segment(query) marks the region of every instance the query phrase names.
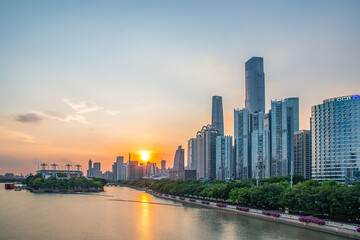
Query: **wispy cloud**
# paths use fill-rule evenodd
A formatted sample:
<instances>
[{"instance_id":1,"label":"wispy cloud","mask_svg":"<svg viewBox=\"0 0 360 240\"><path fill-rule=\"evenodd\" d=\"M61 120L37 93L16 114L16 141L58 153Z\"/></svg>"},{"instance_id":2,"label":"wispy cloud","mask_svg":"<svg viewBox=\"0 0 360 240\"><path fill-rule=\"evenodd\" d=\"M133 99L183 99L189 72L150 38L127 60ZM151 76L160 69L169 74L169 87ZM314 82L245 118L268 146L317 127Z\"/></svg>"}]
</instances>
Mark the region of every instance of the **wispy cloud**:
<instances>
[{"instance_id":1,"label":"wispy cloud","mask_svg":"<svg viewBox=\"0 0 360 240\"><path fill-rule=\"evenodd\" d=\"M77 114L66 114L51 112L36 112L36 114L37 114L44 118L66 122L77 122L85 124L90 124L85 118L84 116Z\"/></svg>"},{"instance_id":2,"label":"wispy cloud","mask_svg":"<svg viewBox=\"0 0 360 240\"><path fill-rule=\"evenodd\" d=\"M75 110L77 114L83 114L85 113L97 111L103 109L102 107L98 106L94 103L93 102L77 100L63 98L62 101Z\"/></svg>"},{"instance_id":3,"label":"wispy cloud","mask_svg":"<svg viewBox=\"0 0 360 240\"><path fill-rule=\"evenodd\" d=\"M25 114L20 114L16 116L16 121L17 121L25 123L37 123L41 121L42 119L42 117L37 114L33 113L29 113Z\"/></svg>"},{"instance_id":4,"label":"wispy cloud","mask_svg":"<svg viewBox=\"0 0 360 240\"><path fill-rule=\"evenodd\" d=\"M6 139L9 141L21 142L26 143L36 143L31 135L25 134L21 132L15 130L9 129L5 127L1 127L0 130L0 139Z\"/></svg>"}]
</instances>

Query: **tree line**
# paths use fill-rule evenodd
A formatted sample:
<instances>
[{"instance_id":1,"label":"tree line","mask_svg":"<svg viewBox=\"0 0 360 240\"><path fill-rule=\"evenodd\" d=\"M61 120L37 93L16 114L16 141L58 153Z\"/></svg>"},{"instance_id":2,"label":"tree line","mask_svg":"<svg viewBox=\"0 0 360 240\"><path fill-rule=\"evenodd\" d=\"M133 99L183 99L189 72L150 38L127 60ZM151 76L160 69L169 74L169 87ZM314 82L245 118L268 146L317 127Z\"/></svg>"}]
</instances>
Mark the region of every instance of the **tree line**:
<instances>
[{"instance_id":1,"label":"tree line","mask_svg":"<svg viewBox=\"0 0 360 240\"><path fill-rule=\"evenodd\" d=\"M84 177L79 177L67 179L63 179L54 177L51 177L47 179L43 178L41 174L40 173L33 176L30 176L24 180L24 183L29 187L37 190L40 189L53 189L51 190L58 189L77 189L75 188L82 189L88 189L93 188L97 189L100 188L101 190L106 183L106 180L98 178L88 179ZM65 177L63 176L58 176L61 177Z\"/></svg>"},{"instance_id":2,"label":"tree line","mask_svg":"<svg viewBox=\"0 0 360 240\"><path fill-rule=\"evenodd\" d=\"M339 183L335 181L320 182L315 180L306 180L300 175L293 176L293 188L290 184L290 176L280 177L273 177L265 179L259 179L258 187L255 179L242 180L238 181L223 181L217 180L208 182L197 180L175 180L165 179L157 181L142 180L122 181L122 183L144 188L148 188L158 192L180 196L212 200L231 203L256 208L274 210L282 210L289 209L290 212L306 215L314 215L342 221L346 221L359 222L360 216L360 183L356 183L351 185Z\"/></svg>"}]
</instances>

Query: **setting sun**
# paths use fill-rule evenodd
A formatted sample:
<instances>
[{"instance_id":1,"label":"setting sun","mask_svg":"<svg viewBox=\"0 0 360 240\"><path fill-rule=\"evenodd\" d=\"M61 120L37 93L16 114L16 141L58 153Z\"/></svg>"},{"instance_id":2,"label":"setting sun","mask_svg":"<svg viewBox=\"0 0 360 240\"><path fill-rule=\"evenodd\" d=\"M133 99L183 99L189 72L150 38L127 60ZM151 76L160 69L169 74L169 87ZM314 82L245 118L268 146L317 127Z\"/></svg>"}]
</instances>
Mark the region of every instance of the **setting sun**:
<instances>
[{"instance_id":1,"label":"setting sun","mask_svg":"<svg viewBox=\"0 0 360 240\"><path fill-rule=\"evenodd\" d=\"M145 150L141 150L143 151L139 151L140 157L141 155L141 160L144 161L148 161L150 157L150 152Z\"/></svg>"}]
</instances>

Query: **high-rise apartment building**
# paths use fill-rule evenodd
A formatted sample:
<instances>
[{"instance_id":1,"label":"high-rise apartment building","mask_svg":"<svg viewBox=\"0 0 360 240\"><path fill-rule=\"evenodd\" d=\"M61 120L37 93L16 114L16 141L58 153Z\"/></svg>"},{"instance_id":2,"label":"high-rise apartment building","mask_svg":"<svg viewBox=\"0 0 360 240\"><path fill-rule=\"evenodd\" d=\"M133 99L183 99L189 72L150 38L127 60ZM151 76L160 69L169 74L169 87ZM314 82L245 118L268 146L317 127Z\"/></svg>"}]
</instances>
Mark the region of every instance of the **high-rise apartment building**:
<instances>
[{"instance_id":1,"label":"high-rise apartment building","mask_svg":"<svg viewBox=\"0 0 360 240\"><path fill-rule=\"evenodd\" d=\"M165 173L166 169L166 160L161 160L161 169L162 173Z\"/></svg>"},{"instance_id":2,"label":"high-rise apartment building","mask_svg":"<svg viewBox=\"0 0 360 240\"><path fill-rule=\"evenodd\" d=\"M306 179L310 179L311 177L311 134L309 130L302 130L294 133L294 174L301 175Z\"/></svg>"},{"instance_id":3,"label":"high-rise apartment building","mask_svg":"<svg viewBox=\"0 0 360 240\"><path fill-rule=\"evenodd\" d=\"M183 150L181 144L176 151L174 161L173 170L176 171L183 171L184 169L184 148Z\"/></svg>"},{"instance_id":4,"label":"high-rise apartment building","mask_svg":"<svg viewBox=\"0 0 360 240\"><path fill-rule=\"evenodd\" d=\"M298 98L292 98L291 97L288 104L288 99L277 101L271 101L270 122L271 146L271 176L285 176L289 174L293 173L294 147L294 106L296 106L296 99L297 99L297 107L298 105Z\"/></svg>"},{"instance_id":5,"label":"high-rise apartment building","mask_svg":"<svg viewBox=\"0 0 360 240\"><path fill-rule=\"evenodd\" d=\"M250 142L251 150L250 154L251 162L251 178L266 178L270 177L270 134L269 130L264 129L264 113L260 111L250 114L250 136L251 134Z\"/></svg>"},{"instance_id":6,"label":"high-rise apartment building","mask_svg":"<svg viewBox=\"0 0 360 240\"><path fill-rule=\"evenodd\" d=\"M249 112L247 108L239 110L234 109L234 139L235 159L234 166L235 178L240 179L248 179L250 174L249 162Z\"/></svg>"},{"instance_id":7,"label":"high-rise apartment building","mask_svg":"<svg viewBox=\"0 0 360 240\"><path fill-rule=\"evenodd\" d=\"M216 128L221 135L224 135L224 125L223 114L223 110L222 97L220 96L213 96L212 99L212 121L211 125Z\"/></svg>"},{"instance_id":8,"label":"high-rise apartment building","mask_svg":"<svg viewBox=\"0 0 360 240\"><path fill-rule=\"evenodd\" d=\"M190 138L188 141L187 161L187 169L194 170L196 170L196 138Z\"/></svg>"},{"instance_id":9,"label":"high-rise apartment building","mask_svg":"<svg viewBox=\"0 0 360 240\"><path fill-rule=\"evenodd\" d=\"M91 159L88 161L88 165L87 176L88 178L93 177L92 174L93 176L92 172L92 168L93 168L92 164L92 160Z\"/></svg>"},{"instance_id":10,"label":"high-rise apartment building","mask_svg":"<svg viewBox=\"0 0 360 240\"><path fill-rule=\"evenodd\" d=\"M125 180L126 178L126 168L124 164L124 157L122 156L118 156L116 162L115 161L116 169L116 180Z\"/></svg>"},{"instance_id":11,"label":"high-rise apartment building","mask_svg":"<svg viewBox=\"0 0 360 240\"><path fill-rule=\"evenodd\" d=\"M263 57L253 57L245 63L245 108L248 109L249 113L253 113L259 111L265 112L265 76L263 68Z\"/></svg>"},{"instance_id":12,"label":"high-rise apartment building","mask_svg":"<svg viewBox=\"0 0 360 240\"><path fill-rule=\"evenodd\" d=\"M217 136L216 139L216 179L223 180L229 180L234 179L234 174L233 169L234 171L233 165L234 167L233 160L233 154L232 137L230 136Z\"/></svg>"},{"instance_id":13,"label":"high-rise apartment building","mask_svg":"<svg viewBox=\"0 0 360 240\"><path fill-rule=\"evenodd\" d=\"M217 179L216 178L216 140L217 136L221 136L221 132L215 127L211 125L210 126L206 131L205 133L206 141L205 146L206 154L205 158L206 164L206 179L211 180Z\"/></svg>"},{"instance_id":14,"label":"high-rise apartment building","mask_svg":"<svg viewBox=\"0 0 360 240\"><path fill-rule=\"evenodd\" d=\"M335 180L343 182L352 181L358 181L360 178L360 99L359 95L352 95L324 100L322 104L312 106L311 119L312 162L312 178L321 181Z\"/></svg>"},{"instance_id":15,"label":"high-rise apartment building","mask_svg":"<svg viewBox=\"0 0 360 240\"><path fill-rule=\"evenodd\" d=\"M207 126L204 126L201 130L197 132L196 137L196 171L197 179L205 179L206 175L206 150L205 152L206 147L206 145L205 147L206 141L205 132L207 128Z\"/></svg>"},{"instance_id":16,"label":"high-rise apartment building","mask_svg":"<svg viewBox=\"0 0 360 240\"><path fill-rule=\"evenodd\" d=\"M98 178L102 178L101 164L99 161L98 163L94 163L93 165L92 172L92 177Z\"/></svg>"}]
</instances>

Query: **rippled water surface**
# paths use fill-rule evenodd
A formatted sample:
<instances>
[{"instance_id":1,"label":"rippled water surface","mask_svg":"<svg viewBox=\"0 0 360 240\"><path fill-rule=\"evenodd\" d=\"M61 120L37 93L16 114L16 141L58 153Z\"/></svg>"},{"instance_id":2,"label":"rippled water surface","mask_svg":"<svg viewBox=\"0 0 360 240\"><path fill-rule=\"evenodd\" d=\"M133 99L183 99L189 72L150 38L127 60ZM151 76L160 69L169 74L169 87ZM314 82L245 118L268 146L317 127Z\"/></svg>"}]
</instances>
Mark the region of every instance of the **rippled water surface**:
<instances>
[{"instance_id":1,"label":"rippled water surface","mask_svg":"<svg viewBox=\"0 0 360 240\"><path fill-rule=\"evenodd\" d=\"M20 192L4 190L4 184L0 184L0 239L88 239L139 239L143 240L174 239L220 239L224 240L231 239L274 239L278 240L293 239L324 239L331 240L344 238L328 234L285 225L204 208L198 208L188 204L176 202L155 197L142 192L126 188L114 187L105 187L105 192L89 194L57 194L47 193L35 194L24 190Z\"/></svg>"}]
</instances>

